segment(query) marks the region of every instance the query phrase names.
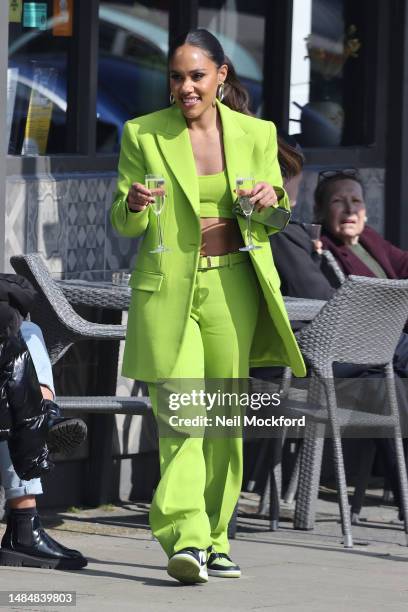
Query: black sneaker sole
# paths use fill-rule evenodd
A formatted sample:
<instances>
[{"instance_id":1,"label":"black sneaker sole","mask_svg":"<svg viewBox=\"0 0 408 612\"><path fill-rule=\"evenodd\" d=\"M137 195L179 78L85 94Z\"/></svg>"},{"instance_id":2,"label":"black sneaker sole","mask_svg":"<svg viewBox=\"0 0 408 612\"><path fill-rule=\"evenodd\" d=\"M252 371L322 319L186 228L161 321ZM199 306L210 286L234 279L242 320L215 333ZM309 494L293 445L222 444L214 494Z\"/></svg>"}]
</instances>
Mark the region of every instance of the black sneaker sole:
<instances>
[{"instance_id":1,"label":"black sneaker sole","mask_svg":"<svg viewBox=\"0 0 408 612\"><path fill-rule=\"evenodd\" d=\"M67 421L55 425L49 430L47 438L47 445L51 453L62 453L66 455L72 453L74 449L81 445L85 441L87 434L87 428L85 424L82 420L73 418Z\"/></svg>"},{"instance_id":2,"label":"black sneaker sole","mask_svg":"<svg viewBox=\"0 0 408 612\"><path fill-rule=\"evenodd\" d=\"M29 567L49 569L72 570L81 569L87 566L87 561L85 558L73 559L44 558L8 550L0 549L0 566Z\"/></svg>"}]
</instances>

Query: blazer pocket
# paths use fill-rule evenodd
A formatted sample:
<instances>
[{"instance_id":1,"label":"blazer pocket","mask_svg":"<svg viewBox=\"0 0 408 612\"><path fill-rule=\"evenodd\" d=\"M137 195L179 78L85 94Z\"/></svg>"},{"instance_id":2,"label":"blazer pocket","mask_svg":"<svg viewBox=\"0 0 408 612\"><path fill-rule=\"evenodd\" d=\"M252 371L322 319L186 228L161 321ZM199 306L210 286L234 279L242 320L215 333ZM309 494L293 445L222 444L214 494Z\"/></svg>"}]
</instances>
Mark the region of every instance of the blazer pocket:
<instances>
[{"instance_id":1,"label":"blazer pocket","mask_svg":"<svg viewBox=\"0 0 408 612\"><path fill-rule=\"evenodd\" d=\"M138 270L134 270L129 281L129 285L132 289L136 289L146 291L154 292L160 290L164 278L164 274L152 272Z\"/></svg>"}]
</instances>

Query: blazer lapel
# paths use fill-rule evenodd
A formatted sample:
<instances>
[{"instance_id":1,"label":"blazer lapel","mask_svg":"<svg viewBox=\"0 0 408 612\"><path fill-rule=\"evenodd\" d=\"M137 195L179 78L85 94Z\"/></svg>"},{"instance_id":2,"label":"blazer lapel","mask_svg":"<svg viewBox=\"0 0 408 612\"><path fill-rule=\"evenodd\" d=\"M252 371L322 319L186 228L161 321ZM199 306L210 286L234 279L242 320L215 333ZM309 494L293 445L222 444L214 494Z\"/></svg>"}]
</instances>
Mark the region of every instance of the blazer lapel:
<instances>
[{"instance_id":1,"label":"blazer lapel","mask_svg":"<svg viewBox=\"0 0 408 612\"><path fill-rule=\"evenodd\" d=\"M186 123L181 111L176 107L172 107L169 111L168 120L163 129L157 132L157 140L162 153L166 161L196 213L199 214L199 191L196 166Z\"/></svg>"},{"instance_id":2,"label":"blazer lapel","mask_svg":"<svg viewBox=\"0 0 408 612\"><path fill-rule=\"evenodd\" d=\"M162 153L171 170L176 178L197 215L199 215L199 190L196 166L186 123L181 111L176 107L170 107L166 124L157 130L157 140ZM217 106L220 113L223 131L224 151L229 184L233 201L236 199L235 188L236 174L255 175L255 169L251 167L251 161L254 142L252 135L244 131L239 124L230 109L217 100Z\"/></svg>"},{"instance_id":3,"label":"blazer lapel","mask_svg":"<svg viewBox=\"0 0 408 612\"><path fill-rule=\"evenodd\" d=\"M236 187L235 183L237 174L246 175L255 175L255 170L251 165L252 154L254 146L254 141L252 135L244 131L239 124L231 110L217 100L217 104L221 117L223 132L224 152L229 183L233 201L236 199L235 189Z\"/></svg>"}]
</instances>

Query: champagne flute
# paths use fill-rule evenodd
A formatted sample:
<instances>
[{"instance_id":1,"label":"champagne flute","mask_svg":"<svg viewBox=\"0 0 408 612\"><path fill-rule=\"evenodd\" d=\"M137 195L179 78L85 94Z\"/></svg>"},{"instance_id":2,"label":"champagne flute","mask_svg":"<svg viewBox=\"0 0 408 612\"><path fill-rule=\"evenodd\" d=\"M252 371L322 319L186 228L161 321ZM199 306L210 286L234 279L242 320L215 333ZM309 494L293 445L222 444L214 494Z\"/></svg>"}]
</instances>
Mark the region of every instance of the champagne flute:
<instances>
[{"instance_id":1,"label":"champagne flute","mask_svg":"<svg viewBox=\"0 0 408 612\"><path fill-rule=\"evenodd\" d=\"M145 177L145 185L147 189L151 191L154 201L151 205L153 209L153 211L157 218L157 222L159 242L158 247L148 252L153 253L159 253L171 250L164 246L163 241L160 217L164 207L166 194L165 189L165 181L164 177L159 175L147 174Z\"/></svg>"},{"instance_id":2,"label":"champagne flute","mask_svg":"<svg viewBox=\"0 0 408 612\"><path fill-rule=\"evenodd\" d=\"M240 175L236 177L236 191L241 209L247 220L248 241L248 245L239 249L241 251L249 251L262 248L262 247L254 245L252 240L251 225L251 216L254 209L254 205L250 200L250 196L255 184L255 180L253 176L248 176L246 177Z\"/></svg>"}]
</instances>

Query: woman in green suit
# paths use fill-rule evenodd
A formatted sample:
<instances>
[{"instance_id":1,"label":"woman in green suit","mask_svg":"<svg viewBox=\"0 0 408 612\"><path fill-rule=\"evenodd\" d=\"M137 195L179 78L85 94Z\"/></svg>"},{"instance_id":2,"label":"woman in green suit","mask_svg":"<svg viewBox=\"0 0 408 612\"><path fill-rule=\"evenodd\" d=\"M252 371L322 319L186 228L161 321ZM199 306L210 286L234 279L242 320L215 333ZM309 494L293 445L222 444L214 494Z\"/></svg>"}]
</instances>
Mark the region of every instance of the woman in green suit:
<instances>
[{"instance_id":1,"label":"woman in green suit","mask_svg":"<svg viewBox=\"0 0 408 612\"><path fill-rule=\"evenodd\" d=\"M248 116L247 97L217 39L205 30L199 29L188 33L174 44L169 53L170 108L126 122L124 127L119 165L118 191L111 211L112 224L120 234L131 237L144 236L130 283L132 293L122 374L131 378L147 381L154 411L157 416L159 381L171 380L248 378L249 366L289 365L297 376L305 375L304 363L291 330L279 288L280 284L271 254L267 227L260 223L252 223L253 242L261 249L248 252L238 251L248 240L245 219L233 214L236 174L253 175L256 183L250 197L258 210L277 205L276 189L281 197L279 205L289 208L277 160L276 130L274 124ZM185 583L206 582L209 576L240 577L240 568L230 559L227 527L239 495L242 477L242 437L214 437L194 435L186 437L159 437L161 478L151 506L150 519L152 530L169 557L168 574ZM161 220L168 253L150 253L157 243L157 219L150 205L155 199L144 185L145 174L162 175L166 182L166 203Z\"/></svg>"}]
</instances>

